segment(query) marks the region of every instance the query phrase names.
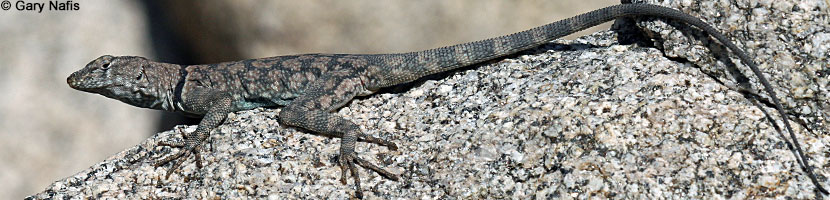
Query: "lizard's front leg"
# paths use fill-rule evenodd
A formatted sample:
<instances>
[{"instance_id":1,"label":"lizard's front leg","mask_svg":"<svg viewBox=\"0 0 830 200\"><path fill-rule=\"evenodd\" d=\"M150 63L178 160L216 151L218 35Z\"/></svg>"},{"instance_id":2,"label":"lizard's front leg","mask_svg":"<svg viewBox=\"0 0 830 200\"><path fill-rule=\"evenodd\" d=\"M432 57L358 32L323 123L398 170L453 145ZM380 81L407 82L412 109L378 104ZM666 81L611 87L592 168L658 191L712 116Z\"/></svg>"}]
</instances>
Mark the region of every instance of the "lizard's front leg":
<instances>
[{"instance_id":1,"label":"lizard's front leg","mask_svg":"<svg viewBox=\"0 0 830 200\"><path fill-rule=\"evenodd\" d=\"M372 170L389 179L397 181L397 176L369 162L358 157L354 149L357 140L379 144L387 147L392 150L396 150L396 145L392 142L363 134L360 129L355 123L333 114L331 112L349 102L363 87L359 78L352 74L343 72L344 73L332 73L320 79L306 88L306 92L280 111L280 121L285 124L306 129L317 133L341 138L339 161L342 171L341 181L345 184L347 179L347 171L351 172L356 186L356 197L362 198L359 175L355 164Z\"/></svg>"},{"instance_id":2,"label":"lizard's front leg","mask_svg":"<svg viewBox=\"0 0 830 200\"><path fill-rule=\"evenodd\" d=\"M182 133L183 141L162 141L157 145L183 148L176 153L157 160L153 165L157 167L178 159L183 157L185 158L177 161L168 169L165 179L169 178L173 171L181 165L190 155L194 155L196 164L198 168L202 167L200 152L205 142L209 137L212 130L223 123L230 111L232 99L228 93L218 91L211 89L197 88L193 91L183 98L185 107L197 112L202 112L206 113L195 131L191 133Z\"/></svg>"}]
</instances>

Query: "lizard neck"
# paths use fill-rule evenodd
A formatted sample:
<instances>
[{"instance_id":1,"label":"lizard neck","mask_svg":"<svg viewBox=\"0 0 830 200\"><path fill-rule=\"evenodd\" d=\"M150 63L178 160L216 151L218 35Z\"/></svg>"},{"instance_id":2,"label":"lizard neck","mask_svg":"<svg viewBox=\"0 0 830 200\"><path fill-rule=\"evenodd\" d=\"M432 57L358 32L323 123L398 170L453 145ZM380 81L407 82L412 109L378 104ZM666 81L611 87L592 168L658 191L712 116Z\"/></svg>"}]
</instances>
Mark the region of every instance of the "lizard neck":
<instances>
[{"instance_id":1,"label":"lizard neck","mask_svg":"<svg viewBox=\"0 0 830 200\"><path fill-rule=\"evenodd\" d=\"M185 111L182 97L182 93L188 74L187 70L187 66L183 65L177 65L178 69L178 74L174 76L179 78L175 81L171 81L176 83L172 86L173 90L166 90L165 95L164 94L166 101L162 104L163 110L174 111Z\"/></svg>"},{"instance_id":2,"label":"lizard neck","mask_svg":"<svg viewBox=\"0 0 830 200\"><path fill-rule=\"evenodd\" d=\"M155 88L156 93L155 102L151 104L150 108L153 109L169 111L183 111L182 104L181 92L187 76L186 65L182 65L159 62L151 62L149 64L154 71L153 73L156 80L151 82L157 83L147 87Z\"/></svg>"}]
</instances>

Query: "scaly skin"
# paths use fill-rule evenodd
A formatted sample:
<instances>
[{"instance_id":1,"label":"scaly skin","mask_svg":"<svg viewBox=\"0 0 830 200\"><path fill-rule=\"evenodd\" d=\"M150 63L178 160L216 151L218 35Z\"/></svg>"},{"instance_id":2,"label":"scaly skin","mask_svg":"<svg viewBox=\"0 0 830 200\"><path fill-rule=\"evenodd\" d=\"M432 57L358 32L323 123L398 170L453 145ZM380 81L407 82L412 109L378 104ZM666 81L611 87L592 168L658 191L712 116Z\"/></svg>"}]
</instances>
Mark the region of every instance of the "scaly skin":
<instances>
[{"instance_id":1,"label":"scaly skin","mask_svg":"<svg viewBox=\"0 0 830 200\"><path fill-rule=\"evenodd\" d=\"M766 79L749 56L718 31L697 18L670 8L644 4L625 4L607 7L525 31L490 39L416 52L392 54L313 54L284 56L202 65L185 66L151 61L141 57L121 56L101 56L70 76L67 81L72 88L88 92L97 93L139 107L181 112L204 116L195 132L183 134L183 142L162 142L158 145L184 148L177 153L157 160L156 167L194 154L197 166L202 167L200 152L211 131L223 123L229 113L259 107L283 106L278 119L284 124L302 128L315 133L341 138L339 164L342 169L342 182L346 184L347 172L351 172L356 188L356 197L362 197L359 178L355 164L370 169L391 180L399 180L398 176L358 157L354 150L356 141L375 143L396 151L397 147L393 142L363 134L356 124L332 113L357 96L368 95L381 88L409 82L425 76L487 61L541 45L549 41L617 18L647 16L658 17L679 21L698 28L706 32L728 48L746 65L751 69L763 86L782 118L795 146L793 153L819 191L827 193L818 183L795 136L777 97ZM753 92L746 81L740 83L745 94ZM168 177L183 161L173 162L167 174Z\"/></svg>"}]
</instances>

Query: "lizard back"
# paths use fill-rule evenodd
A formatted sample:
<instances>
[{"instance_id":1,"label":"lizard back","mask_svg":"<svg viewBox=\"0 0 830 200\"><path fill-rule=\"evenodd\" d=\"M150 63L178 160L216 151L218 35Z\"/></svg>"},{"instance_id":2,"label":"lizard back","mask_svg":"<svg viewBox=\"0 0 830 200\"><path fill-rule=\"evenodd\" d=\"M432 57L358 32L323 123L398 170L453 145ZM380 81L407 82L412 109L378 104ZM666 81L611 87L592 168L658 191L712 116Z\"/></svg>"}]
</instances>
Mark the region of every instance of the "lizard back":
<instances>
[{"instance_id":1,"label":"lizard back","mask_svg":"<svg viewBox=\"0 0 830 200\"><path fill-rule=\"evenodd\" d=\"M186 99L186 93L198 87L207 87L230 93L234 100L232 111L246 110L261 107L286 106L294 99L304 93L305 88L310 84L315 82L322 76L343 71L362 73L366 67L375 66L377 55L343 54L303 54L297 55L282 56L200 65L190 65L183 68L184 79L179 85L182 97ZM194 114L205 114L185 107L183 111ZM372 92L367 90L364 94L369 94Z\"/></svg>"}]
</instances>

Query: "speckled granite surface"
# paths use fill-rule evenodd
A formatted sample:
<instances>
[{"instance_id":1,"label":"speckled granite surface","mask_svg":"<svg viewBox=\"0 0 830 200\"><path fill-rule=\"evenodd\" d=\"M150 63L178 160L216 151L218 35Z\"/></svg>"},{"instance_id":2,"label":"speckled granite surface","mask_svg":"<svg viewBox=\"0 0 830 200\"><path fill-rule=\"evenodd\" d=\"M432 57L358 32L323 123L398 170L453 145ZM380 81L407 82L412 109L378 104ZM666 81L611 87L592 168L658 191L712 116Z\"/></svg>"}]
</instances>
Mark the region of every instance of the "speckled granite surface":
<instances>
[{"instance_id":1,"label":"speckled granite surface","mask_svg":"<svg viewBox=\"0 0 830 200\"><path fill-rule=\"evenodd\" d=\"M704 46L690 45L684 35L661 22L642 22L647 32L662 39L657 42L659 48L636 45L619 45L613 32L601 32L572 41L557 40L548 45L490 64L452 74L442 79L426 81L400 93L382 93L354 101L337 112L361 126L366 133L391 139L399 145L399 150L393 152L374 145L360 144L357 149L360 155L403 177L401 182L388 181L366 170L361 170L365 196L379 199L490 198L607 198L622 199L687 198L691 199L789 197L797 199L812 199L819 195L797 164L784 142L764 118L762 113L739 94L723 85L733 83L731 76L712 60ZM167 168L153 168L147 159L169 151L153 144L169 137L178 137L178 131L194 131L195 125L161 133L76 175L56 182L34 198L79 195L91 197L146 198L182 197L191 198L280 198L345 199L353 195L353 188L339 183L340 169L335 162L340 140L305 133L279 124L277 118L278 109L258 109L234 113L213 133L211 151L203 153L205 168L197 170L191 161L168 180L163 180ZM828 61L830 34L827 3L823 1L791 3L776 1L739 1L737 5L688 1L664 4L702 18L727 34L756 59L782 98L788 111L814 131L810 134L798 123L795 128L821 181L828 185L828 113Z\"/></svg>"}]
</instances>

